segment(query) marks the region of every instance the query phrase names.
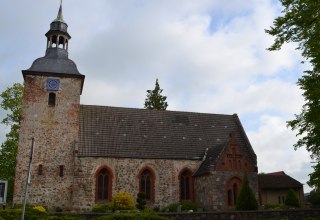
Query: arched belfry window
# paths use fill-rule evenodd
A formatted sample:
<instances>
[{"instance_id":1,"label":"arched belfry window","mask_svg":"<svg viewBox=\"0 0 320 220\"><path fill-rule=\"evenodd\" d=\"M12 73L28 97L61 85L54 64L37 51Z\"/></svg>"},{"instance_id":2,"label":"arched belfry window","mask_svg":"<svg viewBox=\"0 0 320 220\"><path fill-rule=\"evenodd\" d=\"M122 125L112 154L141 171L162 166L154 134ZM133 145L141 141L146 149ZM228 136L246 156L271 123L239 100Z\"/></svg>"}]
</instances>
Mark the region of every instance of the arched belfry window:
<instances>
[{"instance_id":1,"label":"arched belfry window","mask_svg":"<svg viewBox=\"0 0 320 220\"><path fill-rule=\"evenodd\" d=\"M154 174L150 168L146 168L142 170L139 175L139 192L144 192L146 195L146 200L150 201L154 201L154 180L155 182Z\"/></svg>"},{"instance_id":2,"label":"arched belfry window","mask_svg":"<svg viewBox=\"0 0 320 220\"><path fill-rule=\"evenodd\" d=\"M193 189L192 172L188 169L186 169L182 171L179 176L180 194L180 200L193 200Z\"/></svg>"},{"instance_id":3,"label":"arched belfry window","mask_svg":"<svg viewBox=\"0 0 320 220\"><path fill-rule=\"evenodd\" d=\"M111 201L112 189L112 174L110 169L106 167L103 167L99 169L96 174L96 202L98 203L102 203L106 202Z\"/></svg>"}]
</instances>

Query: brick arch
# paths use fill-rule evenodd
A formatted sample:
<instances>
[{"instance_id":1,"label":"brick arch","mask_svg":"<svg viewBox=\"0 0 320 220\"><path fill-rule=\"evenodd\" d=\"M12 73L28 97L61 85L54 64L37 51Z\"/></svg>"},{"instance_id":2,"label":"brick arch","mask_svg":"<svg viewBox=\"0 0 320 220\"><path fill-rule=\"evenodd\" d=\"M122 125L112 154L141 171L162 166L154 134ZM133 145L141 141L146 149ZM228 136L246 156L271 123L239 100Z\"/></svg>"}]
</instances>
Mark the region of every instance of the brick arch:
<instances>
[{"instance_id":1,"label":"brick arch","mask_svg":"<svg viewBox=\"0 0 320 220\"><path fill-rule=\"evenodd\" d=\"M179 173L178 179L179 179L179 201L186 200L194 201L194 191L193 180L193 176L192 178L193 173L191 169L187 167L184 167Z\"/></svg>"},{"instance_id":2,"label":"brick arch","mask_svg":"<svg viewBox=\"0 0 320 220\"><path fill-rule=\"evenodd\" d=\"M137 177L139 182L139 192L143 192L147 193L147 179L146 179L149 175L150 181L149 185L150 189L150 197L146 199L148 200L146 201L153 202L155 201L155 184L156 176L154 170L149 166L145 166L140 169L140 170Z\"/></svg>"},{"instance_id":3,"label":"brick arch","mask_svg":"<svg viewBox=\"0 0 320 220\"><path fill-rule=\"evenodd\" d=\"M238 176L231 176L226 183L225 193L226 195L226 205L231 208L235 206L236 204L237 199L239 195L240 190L242 186L242 179Z\"/></svg>"},{"instance_id":4,"label":"brick arch","mask_svg":"<svg viewBox=\"0 0 320 220\"><path fill-rule=\"evenodd\" d=\"M106 165L101 165L96 171L94 176L95 180L95 203L104 203L112 200L112 184L113 178L114 176L111 168L110 168ZM107 175L108 177L107 189L106 189L103 187L102 187L104 192L104 190L107 190L107 198L102 197L102 198L103 199L99 198L99 177L104 176L103 173ZM102 178L104 179L103 181L106 179Z\"/></svg>"}]
</instances>

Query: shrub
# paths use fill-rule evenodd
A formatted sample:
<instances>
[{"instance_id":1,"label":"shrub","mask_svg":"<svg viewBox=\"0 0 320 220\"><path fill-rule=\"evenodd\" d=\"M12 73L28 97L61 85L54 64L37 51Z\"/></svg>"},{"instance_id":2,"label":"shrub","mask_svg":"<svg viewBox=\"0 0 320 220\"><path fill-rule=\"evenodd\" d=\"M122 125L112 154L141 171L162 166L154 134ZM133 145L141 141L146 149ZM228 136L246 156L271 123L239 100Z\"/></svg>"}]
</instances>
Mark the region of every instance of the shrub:
<instances>
[{"instance_id":1,"label":"shrub","mask_svg":"<svg viewBox=\"0 0 320 220\"><path fill-rule=\"evenodd\" d=\"M172 203L167 206L161 209L161 212L177 212L177 209L179 205L179 203Z\"/></svg>"},{"instance_id":2,"label":"shrub","mask_svg":"<svg viewBox=\"0 0 320 220\"><path fill-rule=\"evenodd\" d=\"M39 211L40 210L34 210L33 208L27 207L26 206L25 215L25 219L32 220L43 220L47 219L48 215L47 213ZM4 210L1 210L0 213L0 217L1 217L6 220L13 220L20 219L21 217L22 209L8 209Z\"/></svg>"},{"instance_id":3,"label":"shrub","mask_svg":"<svg viewBox=\"0 0 320 220\"><path fill-rule=\"evenodd\" d=\"M92 208L92 212L101 213L111 212L112 210L112 208L110 204L108 203L103 204L96 205Z\"/></svg>"},{"instance_id":4,"label":"shrub","mask_svg":"<svg viewBox=\"0 0 320 220\"><path fill-rule=\"evenodd\" d=\"M197 204L189 200L184 200L180 202L182 203L174 203L170 204L167 206L161 209L161 212L177 212L178 206L181 205L181 211L190 211L188 210L198 211L196 210L200 207Z\"/></svg>"},{"instance_id":5,"label":"shrub","mask_svg":"<svg viewBox=\"0 0 320 220\"><path fill-rule=\"evenodd\" d=\"M236 205L236 209L239 210L257 210L258 208L258 204L254 194L252 190L249 185L249 181L248 180L247 175L245 175L243 180L243 184L238 197Z\"/></svg>"},{"instance_id":6,"label":"shrub","mask_svg":"<svg viewBox=\"0 0 320 220\"><path fill-rule=\"evenodd\" d=\"M135 209L135 204L133 196L126 192L117 192L113 198L111 202L111 207L116 210L131 210Z\"/></svg>"},{"instance_id":7,"label":"shrub","mask_svg":"<svg viewBox=\"0 0 320 220\"><path fill-rule=\"evenodd\" d=\"M146 194L143 192L139 192L137 195L136 203L136 207L140 210L144 210L146 207Z\"/></svg>"},{"instance_id":8,"label":"shrub","mask_svg":"<svg viewBox=\"0 0 320 220\"><path fill-rule=\"evenodd\" d=\"M286 195L285 204L285 205L295 207L300 207L300 204L298 199L295 193L292 189L289 189L289 190Z\"/></svg>"},{"instance_id":9,"label":"shrub","mask_svg":"<svg viewBox=\"0 0 320 220\"><path fill-rule=\"evenodd\" d=\"M182 202L180 203L182 207L181 206L182 211L187 211L191 210L196 211L199 207L197 204L189 200L182 200L184 201L180 201Z\"/></svg>"},{"instance_id":10,"label":"shrub","mask_svg":"<svg viewBox=\"0 0 320 220\"><path fill-rule=\"evenodd\" d=\"M35 206L31 209L36 210L40 212L46 212L46 209L42 206Z\"/></svg>"},{"instance_id":11,"label":"shrub","mask_svg":"<svg viewBox=\"0 0 320 220\"><path fill-rule=\"evenodd\" d=\"M308 197L307 201L309 201L312 205L312 207L320 207L320 193L319 189L318 191L314 189L314 190L311 191L309 196Z\"/></svg>"}]
</instances>

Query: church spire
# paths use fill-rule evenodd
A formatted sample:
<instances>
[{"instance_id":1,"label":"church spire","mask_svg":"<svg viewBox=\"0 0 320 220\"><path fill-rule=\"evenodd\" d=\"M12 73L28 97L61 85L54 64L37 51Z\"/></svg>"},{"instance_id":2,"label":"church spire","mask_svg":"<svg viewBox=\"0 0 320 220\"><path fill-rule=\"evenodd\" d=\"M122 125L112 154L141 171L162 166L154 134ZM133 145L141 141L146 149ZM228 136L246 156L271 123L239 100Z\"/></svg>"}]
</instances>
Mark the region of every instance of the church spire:
<instances>
[{"instance_id":1,"label":"church spire","mask_svg":"<svg viewBox=\"0 0 320 220\"><path fill-rule=\"evenodd\" d=\"M45 35L47 39L46 51L45 56L34 61L32 65L28 70L30 72L42 72L60 74L77 75L81 75L77 69L76 65L73 61L68 58L68 53L69 41L71 37L68 32L68 24L64 21L62 11L62 0L60 0L60 5L58 13L56 18L51 22L49 31Z\"/></svg>"},{"instance_id":2,"label":"church spire","mask_svg":"<svg viewBox=\"0 0 320 220\"><path fill-rule=\"evenodd\" d=\"M62 0L60 0L60 5L57 17L54 21L58 22L62 22L65 23L64 19L63 21L62 7Z\"/></svg>"}]
</instances>

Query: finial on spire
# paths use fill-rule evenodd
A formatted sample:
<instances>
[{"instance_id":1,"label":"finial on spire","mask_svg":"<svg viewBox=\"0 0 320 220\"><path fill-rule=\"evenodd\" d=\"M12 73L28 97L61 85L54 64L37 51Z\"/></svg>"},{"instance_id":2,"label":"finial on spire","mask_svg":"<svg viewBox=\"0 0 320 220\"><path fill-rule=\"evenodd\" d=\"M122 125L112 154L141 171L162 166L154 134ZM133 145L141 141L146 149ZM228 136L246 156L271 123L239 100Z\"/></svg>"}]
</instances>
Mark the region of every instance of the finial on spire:
<instances>
[{"instance_id":1,"label":"finial on spire","mask_svg":"<svg viewBox=\"0 0 320 220\"><path fill-rule=\"evenodd\" d=\"M63 21L62 7L62 0L60 0L60 5L57 17L54 21L64 22L65 23L64 19Z\"/></svg>"}]
</instances>

